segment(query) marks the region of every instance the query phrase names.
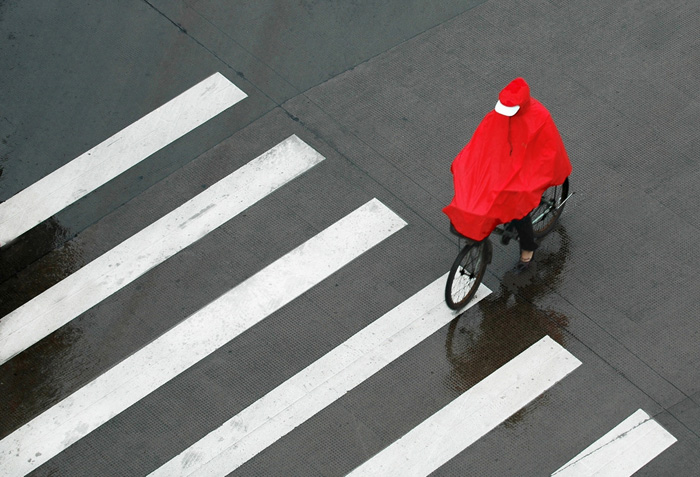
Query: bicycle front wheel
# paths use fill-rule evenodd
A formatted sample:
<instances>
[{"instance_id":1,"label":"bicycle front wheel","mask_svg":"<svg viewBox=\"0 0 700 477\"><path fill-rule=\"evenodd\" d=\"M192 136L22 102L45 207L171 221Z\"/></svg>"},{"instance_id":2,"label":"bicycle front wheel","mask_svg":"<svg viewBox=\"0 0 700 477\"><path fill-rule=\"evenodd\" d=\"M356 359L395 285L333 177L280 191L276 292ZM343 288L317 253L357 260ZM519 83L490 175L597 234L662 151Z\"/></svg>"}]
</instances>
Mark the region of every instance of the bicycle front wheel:
<instances>
[{"instance_id":1,"label":"bicycle front wheel","mask_svg":"<svg viewBox=\"0 0 700 477\"><path fill-rule=\"evenodd\" d=\"M457 310L465 306L472 298L476 292L483 278L489 259L489 245L488 238L480 242L467 244L460 252L454 262L448 275L445 292L445 299L449 308Z\"/></svg>"},{"instance_id":2,"label":"bicycle front wheel","mask_svg":"<svg viewBox=\"0 0 700 477\"><path fill-rule=\"evenodd\" d=\"M542 238L553 230L561 215L565 204L564 201L568 197L569 185L568 177L562 185L550 187L544 193L540 203L531 213L533 224L533 230L535 238Z\"/></svg>"}]
</instances>

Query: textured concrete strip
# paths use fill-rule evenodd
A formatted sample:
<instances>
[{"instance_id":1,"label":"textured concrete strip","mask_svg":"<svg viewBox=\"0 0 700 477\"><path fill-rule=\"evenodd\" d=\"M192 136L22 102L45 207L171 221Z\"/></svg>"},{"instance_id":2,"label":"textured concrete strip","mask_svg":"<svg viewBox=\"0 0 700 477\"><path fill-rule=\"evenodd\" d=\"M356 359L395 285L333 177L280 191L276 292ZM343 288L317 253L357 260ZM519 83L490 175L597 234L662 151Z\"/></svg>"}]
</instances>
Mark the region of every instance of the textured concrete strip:
<instances>
[{"instance_id":1,"label":"textured concrete strip","mask_svg":"<svg viewBox=\"0 0 700 477\"><path fill-rule=\"evenodd\" d=\"M225 476L335 401L448 323L459 313L449 310L443 301L446 274L377 320L242 411L151 474L151 476L181 476L190 475ZM472 306L489 294L490 290L482 285L468 307Z\"/></svg>"},{"instance_id":2,"label":"textured concrete strip","mask_svg":"<svg viewBox=\"0 0 700 477\"><path fill-rule=\"evenodd\" d=\"M245 98L247 95L218 72L211 76L145 116L80 156L20 192L0 205L0 244L6 244L25 232L169 144Z\"/></svg>"},{"instance_id":3,"label":"textured concrete strip","mask_svg":"<svg viewBox=\"0 0 700 477\"><path fill-rule=\"evenodd\" d=\"M5 362L161 263L223 224L252 205L323 160L322 156L294 135L284 141L215 184L189 201L115 247L0 320L0 364Z\"/></svg>"},{"instance_id":4,"label":"textured concrete strip","mask_svg":"<svg viewBox=\"0 0 700 477\"><path fill-rule=\"evenodd\" d=\"M31 471L173 378L285 305L406 225L404 221L376 199L369 202L257 273L130 357L0 441L0 466L7 476L23 475Z\"/></svg>"},{"instance_id":5,"label":"textured concrete strip","mask_svg":"<svg viewBox=\"0 0 700 477\"><path fill-rule=\"evenodd\" d=\"M645 412L640 409L591 445L557 471L551 475L561 477L608 476L623 477L632 475L670 446L676 442L676 438L662 427Z\"/></svg>"},{"instance_id":6,"label":"textured concrete strip","mask_svg":"<svg viewBox=\"0 0 700 477\"><path fill-rule=\"evenodd\" d=\"M570 373L582 363L549 337L545 337L497 370L398 440L349 474L353 476L383 476L390 475L413 476L427 476L467 447L475 442Z\"/></svg>"}]
</instances>

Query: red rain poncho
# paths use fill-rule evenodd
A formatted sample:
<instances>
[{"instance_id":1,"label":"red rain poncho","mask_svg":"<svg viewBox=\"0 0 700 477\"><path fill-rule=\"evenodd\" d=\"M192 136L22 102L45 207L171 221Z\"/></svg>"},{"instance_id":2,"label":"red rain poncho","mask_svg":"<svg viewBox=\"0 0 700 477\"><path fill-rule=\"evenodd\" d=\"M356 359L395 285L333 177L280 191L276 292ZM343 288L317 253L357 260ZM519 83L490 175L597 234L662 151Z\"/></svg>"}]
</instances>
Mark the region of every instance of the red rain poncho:
<instances>
[{"instance_id":1,"label":"red rain poncho","mask_svg":"<svg viewBox=\"0 0 700 477\"><path fill-rule=\"evenodd\" d=\"M454 183L455 195L451 203L443 209L457 231L474 240L483 240L500 224L524 217L539 204L543 192L550 186L562 184L571 172L572 168L561 138L548 110L539 102L530 96L528 84L521 78L517 78L501 91L497 107L502 113L493 110L487 114L477 128L472 138L455 159L451 167ZM520 106L513 115L514 106Z\"/></svg>"}]
</instances>

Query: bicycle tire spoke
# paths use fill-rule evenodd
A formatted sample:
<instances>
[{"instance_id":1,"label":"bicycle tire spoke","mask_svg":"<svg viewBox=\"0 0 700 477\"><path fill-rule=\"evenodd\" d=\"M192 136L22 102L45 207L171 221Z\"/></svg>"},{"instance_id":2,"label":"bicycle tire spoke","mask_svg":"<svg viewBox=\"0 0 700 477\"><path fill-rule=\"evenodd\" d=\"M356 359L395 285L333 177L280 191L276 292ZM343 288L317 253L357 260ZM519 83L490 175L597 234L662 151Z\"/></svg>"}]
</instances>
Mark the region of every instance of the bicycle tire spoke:
<instances>
[{"instance_id":1,"label":"bicycle tire spoke","mask_svg":"<svg viewBox=\"0 0 700 477\"><path fill-rule=\"evenodd\" d=\"M461 301L471 290L474 285L477 267L479 263L479 259L481 255L481 246L476 246L471 249L469 253L465 256L463 261L454 280L451 292L455 302Z\"/></svg>"}]
</instances>

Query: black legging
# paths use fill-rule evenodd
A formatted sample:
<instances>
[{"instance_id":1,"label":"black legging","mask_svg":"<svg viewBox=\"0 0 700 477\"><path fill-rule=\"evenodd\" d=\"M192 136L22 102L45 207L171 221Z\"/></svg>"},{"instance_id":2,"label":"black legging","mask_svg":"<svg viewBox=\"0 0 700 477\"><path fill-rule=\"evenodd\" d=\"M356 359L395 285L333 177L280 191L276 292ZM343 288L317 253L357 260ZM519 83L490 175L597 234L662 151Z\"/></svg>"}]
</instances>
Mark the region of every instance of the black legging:
<instances>
[{"instance_id":1,"label":"black legging","mask_svg":"<svg viewBox=\"0 0 700 477\"><path fill-rule=\"evenodd\" d=\"M513 220L512 223L519 235L520 245L520 250L535 251L538 246L535 241L532 220L530 214L528 214L521 219Z\"/></svg>"}]
</instances>

